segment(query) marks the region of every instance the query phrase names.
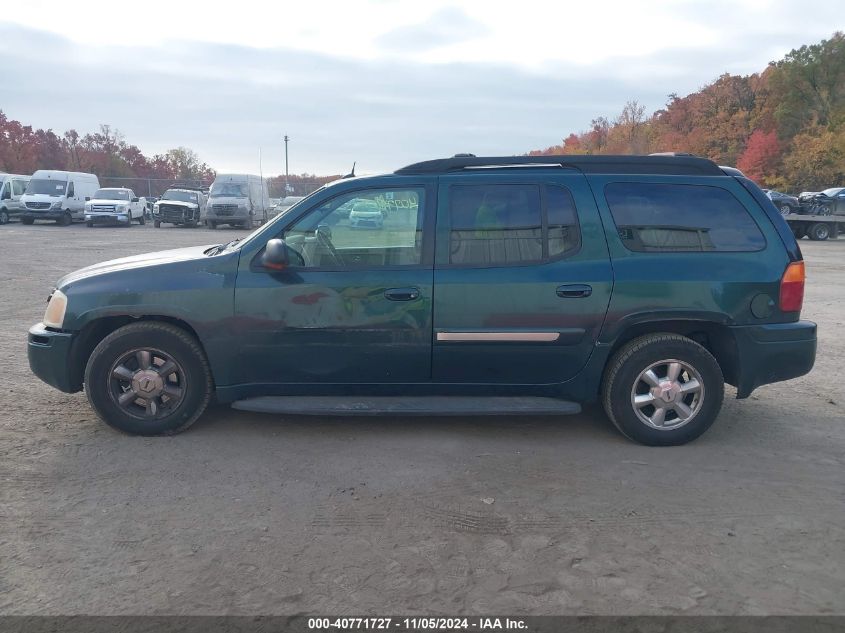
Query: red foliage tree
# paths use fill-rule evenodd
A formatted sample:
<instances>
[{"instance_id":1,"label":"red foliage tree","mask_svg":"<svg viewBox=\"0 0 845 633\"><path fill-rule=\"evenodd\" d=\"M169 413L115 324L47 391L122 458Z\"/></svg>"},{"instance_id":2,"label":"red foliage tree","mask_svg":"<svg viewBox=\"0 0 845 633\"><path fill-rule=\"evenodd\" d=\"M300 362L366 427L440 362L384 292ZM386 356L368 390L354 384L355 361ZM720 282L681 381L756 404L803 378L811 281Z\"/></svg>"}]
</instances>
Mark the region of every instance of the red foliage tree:
<instances>
[{"instance_id":1,"label":"red foliage tree","mask_svg":"<svg viewBox=\"0 0 845 633\"><path fill-rule=\"evenodd\" d=\"M737 160L737 167L744 172L746 176L759 183L763 183L775 173L781 160L781 147L775 131L767 132L758 129L751 134L744 150Z\"/></svg>"}]
</instances>

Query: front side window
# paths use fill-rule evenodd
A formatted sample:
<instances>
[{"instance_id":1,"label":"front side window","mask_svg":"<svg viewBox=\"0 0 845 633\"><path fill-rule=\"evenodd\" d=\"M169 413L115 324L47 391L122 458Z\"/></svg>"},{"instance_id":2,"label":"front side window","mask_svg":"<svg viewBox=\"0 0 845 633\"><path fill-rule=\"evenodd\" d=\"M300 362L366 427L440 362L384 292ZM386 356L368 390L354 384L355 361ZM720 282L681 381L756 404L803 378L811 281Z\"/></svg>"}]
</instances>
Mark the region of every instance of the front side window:
<instances>
[{"instance_id":1,"label":"front side window","mask_svg":"<svg viewBox=\"0 0 845 633\"><path fill-rule=\"evenodd\" d=\"M631 251L646 252L758 251L765 247L765 239L759 228L743 205L728 190L712 186L625 182L608 184L605 190L605 196L623 245Z\"/></svg>"},{"instance_id":2,"label":"front side window","mask_svg":"<svg viewBox=\"0 0 845 633\"><path fill-rule=\"evenodd\" d=\"M340 195L312 210L285 231L283 237L293 255L291 264L296 267L315 268L351 268L419 265L422 261L424 190L416 188L402 189L371 189Z\"/></svg>"},{"instance_id":3,"label":"front side window","mask_svg":"<svg viewBox=\"0 0 845 633\"><path fill-rule=\"evenodd\" d=\"M12 180L12 193L16 196L21 195L25 192L26 186L26 181L20 180Z\"/></svg>"},{"instance_id":4,"label":"front side window","mask_svg":"<svg viewBox=\"0 0 845 633\"><path fill-rule=\"evenodd\" d=\"M580 234L574 202L568 189L558 186L543 186L535 184L506 184L502 185L455 185L450 190L450 227L449 236L450 252L449 263L461 265L514 265L556 258L576 250L580 244Z\"/></svg>"}]
</instances>

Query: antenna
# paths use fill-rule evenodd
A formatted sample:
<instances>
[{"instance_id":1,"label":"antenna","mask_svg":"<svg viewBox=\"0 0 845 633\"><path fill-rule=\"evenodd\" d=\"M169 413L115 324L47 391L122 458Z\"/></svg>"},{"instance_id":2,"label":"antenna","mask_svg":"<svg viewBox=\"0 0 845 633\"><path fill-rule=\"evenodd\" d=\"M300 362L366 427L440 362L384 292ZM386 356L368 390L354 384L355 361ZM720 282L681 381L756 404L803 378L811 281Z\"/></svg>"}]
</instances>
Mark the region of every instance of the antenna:
<instances>
[{"instance_id":1,"label":"antenna","mask_svg":"<svg viewBox=\"0 0 845 633\"><path fill-rule=\"evenodd\" d=\"M344 178L342 179L353 178L355 177L355 169L357 161L356 160L353 164L352 168L350 173L342 177Z\"/></svg>"}]
</instances>

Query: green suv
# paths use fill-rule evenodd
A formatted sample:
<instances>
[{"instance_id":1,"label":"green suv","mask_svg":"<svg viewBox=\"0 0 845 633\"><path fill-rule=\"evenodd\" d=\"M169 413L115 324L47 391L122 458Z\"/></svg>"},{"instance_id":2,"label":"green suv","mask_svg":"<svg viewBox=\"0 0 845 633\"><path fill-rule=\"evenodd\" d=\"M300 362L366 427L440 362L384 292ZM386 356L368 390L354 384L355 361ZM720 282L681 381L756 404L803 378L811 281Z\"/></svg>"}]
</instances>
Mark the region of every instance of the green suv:
<instances>
[{"instance_id":1,"label":"green suv","mask_svg":"<svg viewBox=\"0 0 845 633\"><path fill-rule=\"evenodd\" d=\"M752 181L729 173L709 160L687 155L495 157L459 156L414 164L383 176L342 179L318 190L242 240L126 258L88 267L63 277L51 296L43 321L29 329L30 368L45 382L67 393L84 389L94 410L107 424L136 435L172 434L189 427L213 399L240 409L292 414L429 415L578 413L581 403L601 402L609 418L626 437L650 445L677 445L698 437L715 421L722 404L725 381L744 399L758 386L807 374L815 360L816 325L800 319L804 288L804 264L795 238L772 203ZM377 208L382 218L378 231L355 231L348 209Z\"/></svg>"}]
</instances>

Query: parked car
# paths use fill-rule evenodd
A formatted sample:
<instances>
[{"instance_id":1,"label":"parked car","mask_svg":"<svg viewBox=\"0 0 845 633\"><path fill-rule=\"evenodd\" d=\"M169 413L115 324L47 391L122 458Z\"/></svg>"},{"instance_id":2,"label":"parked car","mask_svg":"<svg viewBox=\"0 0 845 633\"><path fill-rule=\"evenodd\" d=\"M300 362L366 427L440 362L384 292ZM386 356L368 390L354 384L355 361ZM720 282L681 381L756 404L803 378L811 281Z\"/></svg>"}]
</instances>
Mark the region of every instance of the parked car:
<instances>
[{"instance_id":1,"label":"parked car","mask_svg":"<svg viewBox=\"0 0 845 633\"><path fill-rule=\"evenodd\" d=\"M271 217L274 217L285 212L304 198L304 196L288 196L278 201L271 209Z\"/></svg>"},{"instance_id":2,"label":"parked car","mask_svg":"<svg viewBox=\"0 0 845 633\"><path fill-rule=\"evenodd\" d=\"M91 200L85 203L85 220L88 227L92 227L96 224L102 224L129 226L133 220L142 225L145 224L145 206L132 190L127 188L101 188L96 191Z\"/></svg>"},{"instance_id":3,"label":"parked car","mask_svg":"<svg viewBox=\"0 0 845 633\"><path fill-rule=\"evenodd\" d=\"M36 219L45 219L54 220L57 224L68 226L74 221L84 221L85 204L100 187L97 176L87 173L50 170L38 170L33 174L28 183L24 194L21 198L22 209L20 217L23 224L32 225Z\"/></svg>"},{"instance_id":4,"label":"parked car","mask_svg":"<svg viewBox=\"0 0 845 633\"><path fill-rule=\"evenodd\" d=\"M775 190L767 189L763 189L763 191L775 205L784 216L798 212L800 208L800 203L797 197L786 194Z\"/></svg>"},{"instance_id":5,"label":"parked car","mask_svg":"<svg viewBox=\"0 0 845 633\"><path fill-rule=\"evenodd\" d=\"M266 181L259 176L243 174L219 174L212 185L209 194L209 202L206 218L206 225L212 229L224 224L237 227L250 228L267 221L271 215L268 189Z\"/></svg>"},{"instance_id":6,"label":"parked car","mask_svg":"<svg viewBox=\"0 0 845 633\"><path fill-rule=\"evenodd\" d=\"M348 216L351 228L365 228L382 229L384 225L384 221L385 215L375 200L363 199L356 200Z\"/></svg>"},{"instance_id":7,"label":"parked car","mask_svg":"<svg viewBox=\"0 0 845 633\"><path fill-rule=\"evenodd\" d=\"M0 173L0 225L8 223L12 217L18 216L21 212L23 207L21 200L30 177L24 175Z\"/></svg>"},{"instance_id":8,"label":"parked car","mask_svg":"<svg viewBox=\"0 0 845 633\"><path fill-rule=\"evenodd\" d=\"M201 189L190 189L186 187L168 189L153 206L152 216L155 228L159 228L163 222L182 226L197 227L203 220L206 212L207 198Z\"/></svg>"},{"instance_id":9,"label":"parked car","mask_svg":"<svg viewBox=\"0 0 845 633\"><path fill-rule=\"evenodd\" d=\"M29 330L28 351L31 370L45 382L67 393L84 389L95 412L113 427L139 435L173 434L188 428L213 398L244 410L307 414L401 415L572 414L585 402L601 402L610 420L628 437L648 445L677 445L698 437L714 422L722 406L724 382L735 385L737 398L746 398L759 386L807 374L815 363L816 324L800 320L804 287L804 262L791 230L770 200L748 179L730 176L709 160L687 156L574 156L458 157L414 164L385 175L335 181L241 240L130 257L85 268L59 279L42 321ZM354 231L335 213L351 200L378 202L404 200L402 213L388 214L383 232Z\"/></svg>"}]
</instances>

